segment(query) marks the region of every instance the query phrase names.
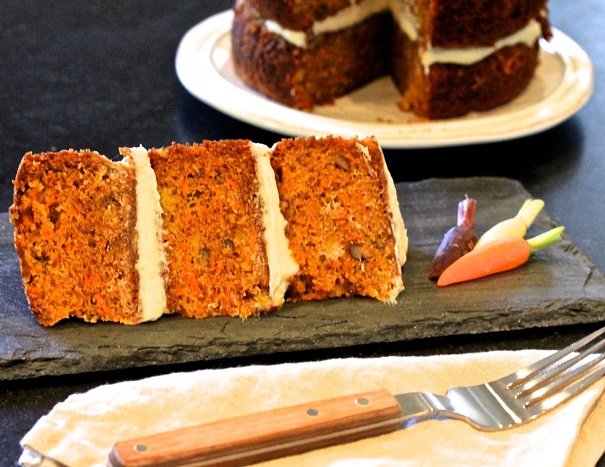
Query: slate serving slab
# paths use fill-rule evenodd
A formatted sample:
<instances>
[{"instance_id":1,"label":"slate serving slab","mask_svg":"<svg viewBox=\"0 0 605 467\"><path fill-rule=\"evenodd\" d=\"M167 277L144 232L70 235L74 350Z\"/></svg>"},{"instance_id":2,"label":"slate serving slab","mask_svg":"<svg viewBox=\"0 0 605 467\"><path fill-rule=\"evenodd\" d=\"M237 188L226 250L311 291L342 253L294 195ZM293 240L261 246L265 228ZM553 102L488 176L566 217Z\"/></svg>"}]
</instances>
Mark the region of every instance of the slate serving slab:
<instances>
[{"instance_id":1,"label":"slate serving slab","mask_svg":"<svg viewBox=\"0 0 605 467\"><path fill-rule=\"evenodd\" d=\"M439 289L427 276L429 263L444 234L456 222L457 204L466 194L479 202L474 226L480 234L499 221L515 215L524 201L531 196L519 182L504 178L476 177L453 179L433 179L396 185L410 241L408 259L403 272L406 289L399 297L396 305L386 305L371 299L343 299L287 305L279 312L244 321L237 318L188 319L177 316L166 316L155 322L132 326L109 323L88 324L78 320L64 321L50 328L41 327L31 314L23 291L17 258L13 244L13 230L6 213L0 214L0 380L16 380L48 375L58 375L247 356L315 349L342 347L369 343L418 340L420 346L423 338L463 334L472 334L605 321L605 278L589 259L577 249L565 233L562 242L538 253L520 269L471 282ZM544 209L528 232L528 238L556 226Z\"/></svg>"}]
</instances>

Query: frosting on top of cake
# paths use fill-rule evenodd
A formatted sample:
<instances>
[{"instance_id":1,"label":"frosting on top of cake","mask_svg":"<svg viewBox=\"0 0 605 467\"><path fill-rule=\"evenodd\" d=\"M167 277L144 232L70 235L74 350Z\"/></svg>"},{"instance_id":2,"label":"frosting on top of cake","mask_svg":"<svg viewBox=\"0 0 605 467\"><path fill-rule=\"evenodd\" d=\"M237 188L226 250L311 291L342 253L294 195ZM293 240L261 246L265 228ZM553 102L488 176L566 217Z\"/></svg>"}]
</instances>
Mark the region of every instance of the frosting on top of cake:
<instances>
[{"instance_id":1,"label":"frosting on top of cake","mask_svg":"<svg viewBox=\"0 0 605 467\"><path fill-rule=\"evenodd\" d=\"M281 37L288 42L300 48L308 48L310 36L341 30L353 26L378 13L390 10L395 20L404 34L412 41L417 41L419 37L417 20L409 1L403 0L368 0L357 3L351 0L351 4L334 15L319 21L315 21L310 31L298 31L285 28L274 20L264 19L264 25L268 31ZM503 47L520 44L532 46L542 33L541 24L532 18L524 28L508 36L502 38L490 47L471 47L450 49L440 48L433 48L430 43L419 53L426 74L433 63L447 63L461 65L471 65L482 60Z\"/></svg>"},{"instance_id":2,"label":"frosting on top of cake","mask_svg":"<svg viewBox=\"0 0 605 467\"><path fill-rule=\"evenodd\" d=\"M166 267L166 259L162 239L162 212L155 174L151 166L147 150L143 146L130 148L126 150L134 162L136 185L136 230L138 238L138 260L136 266L139 277L139 310L141 314L140 322L156 320L169 310L167 309L164 279L164 271Z\"/></svg>"},{"instance_id":3,"label":"frosting on top of cake","mask_svg":"<svg viewBox=\"0 0 605 467\"><path fill-rule=\"evenodd\" d=\"M264 229L263 234L270 274L269 286L271 299L276 306L283 304L285 294L291 279L299 270L299 265L294 259L285 234L286 221L279 207L279 195L274 173L270 160L271 149L266 145L250 142L250 148L256 160L257 177L259 184L259 195L261 202Z\"/></svg>"}]
</instances>

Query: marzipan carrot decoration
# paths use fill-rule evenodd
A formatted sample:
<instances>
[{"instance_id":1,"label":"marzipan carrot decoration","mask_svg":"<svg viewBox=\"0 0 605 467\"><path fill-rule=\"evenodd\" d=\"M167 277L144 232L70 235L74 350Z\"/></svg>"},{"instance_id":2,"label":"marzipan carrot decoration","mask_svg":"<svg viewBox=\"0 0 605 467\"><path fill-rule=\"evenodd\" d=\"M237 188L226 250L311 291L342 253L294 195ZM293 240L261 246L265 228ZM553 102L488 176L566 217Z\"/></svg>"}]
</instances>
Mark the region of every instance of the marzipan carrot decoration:
<instances>
[{"instance_id":1,"label":"marzipan carrot decoration","mask_svg":"<svg viewBox=\"0 0 605 467\"><path fill-rule=\"evenodd\" d=\"M472 250L475 246L478 240L478 236L474 228L474 218L478 201L467 197L458 203L457 224L449 229L444 236L436 252L429 268L428 278L432 280L437 280L446 268L458 259Z\"/></svg>"},{"instance_id":2,"label":"marzipan carrot decoration","mask_svg":"<svg viewBox=\"0 0 605 467\"><path fill-rule=\"evenodd\" d=\"M517 237L509 237L497 239L479 246L450 265L442 274L437 282L437 286L446 286L467 281L514 269L526 263L529 259L531 254L560 242L564 227L560 226L528 240Z\"/></svg>"},{"instance_id":3,"label":"marzipan carrot decoration","mask_svg":"<svg viewBox=\"0 0 605 467\"><path fill-rule=\"evenodd\" d=\"M483 234L480 238L475 247L477 247L483 244L500 238L515 237L521 238L525 237L527 230L544 206L544 202L539 199L527 199L515 217L503 221L495 225Z\"/></svg>"}]
</instances>

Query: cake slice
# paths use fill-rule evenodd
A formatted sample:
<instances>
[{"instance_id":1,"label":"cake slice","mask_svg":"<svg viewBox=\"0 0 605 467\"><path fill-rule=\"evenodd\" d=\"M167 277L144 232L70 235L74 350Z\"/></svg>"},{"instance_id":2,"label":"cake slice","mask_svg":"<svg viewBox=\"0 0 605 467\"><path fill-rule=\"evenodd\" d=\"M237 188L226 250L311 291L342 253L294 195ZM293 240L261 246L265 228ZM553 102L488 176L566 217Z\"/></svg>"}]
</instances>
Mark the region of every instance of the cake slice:
<instances>
[{"instance_id":1,"label":"cake slice","mask_svg":"<svg viewBox=\"0 0 605 467\"><path fill-rule=\"evenodd\" d=\"M113 162L96 152L67 150L37 154L27 153L22 160L14 184L14 203L10 209L11 222L15 225L15 245L19 257L24 287L32 312L42 325L50 326L65 318L76 317L89 322L110 321L131 324L158 318L166 310L160 301L154 301L153 309L144 309L139 302L140 275L137 268L139 256L137 228L137 165L132 157L127 157L121 162Z\"/></svg>"},{"instance_id":2,"label":"cake slice","mask_svg":"<svg viewBox=\"0 0 605 467\"><path fill-rule=\"evenodd\" d=\"M269 148L242 140L206 141L200 144L187 145L177 144L164 148L150 150L151 164L156 174L163 213L164 237L168 266L168 279L167 296L169 309L188 317L202 318L219 315L246 317L269 311L282 305L289 277L299 269L289 254L284 235L284 221L279 211L276 188L268 157Z\"/></svg>"},{"instance_id":3,"label":"cake slice","mask_svg":"<svg viewBox=\"0 0 605 467\"><path fill-rule=\"evenodd\" d=\"M392 303L403 289L401 267L405 261L407 238L394 187L378 143L374 138L308 137L281 140L272 148L245 140L204 141L198 144L176 144L161 148L120 148L123 159L117 163L91 150L25 154L15 180L14 203L10 209L25 291L35 318L46 327L73 316L88 322L104 321L135 324L158 319L163 314L178 313L186 317L234 316L245 318L280 308L286 300L298 301L357 295Z\"/></svg>"},{"instance_id":4,"label":"cake slice","mask_svg":"<svg viewBox=\"0 0 605 467\"><path fill-rule=\"evenodd\" d=\"M271 163L276 175L281 210L287 222L286 233L294 258L301 268L288 289L288 296L292 301L315 300L346 296L366 296L393 303L404 287L400 270L406 260L407 236L397 199L396 191L377 140L373 137L362 139L327 136L322 138L309 137L283 140L274 146L271 157Z\"/></svg>"}]
</instances>

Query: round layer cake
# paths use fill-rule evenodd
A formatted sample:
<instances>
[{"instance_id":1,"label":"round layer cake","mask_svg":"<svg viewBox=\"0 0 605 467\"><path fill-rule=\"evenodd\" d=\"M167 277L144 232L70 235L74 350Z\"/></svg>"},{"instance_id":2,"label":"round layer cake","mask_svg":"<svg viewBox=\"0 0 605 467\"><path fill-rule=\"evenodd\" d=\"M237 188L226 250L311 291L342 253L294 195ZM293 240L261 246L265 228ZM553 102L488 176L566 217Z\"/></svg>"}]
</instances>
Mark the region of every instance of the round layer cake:
<instances>
[{"instance_id":1,"label":"round layer cake","mask_svg":"<svg viewBox=\"0 0 605 467\"><path fill-rule=\"evenodd\" d=\"M232 52L235 71L246 84L261 93L283 104L303 110L312 110L315 105L327 104L385 74L390 74L401 93L400 108L427 119L447 118L490 109L510 101L524 90L532 79L538 62L539 40L551 36L545 0L464 0L449 1L437 0L280 0L239 0L235 3L232 30Z\"/></svg>"}]
</instances>

